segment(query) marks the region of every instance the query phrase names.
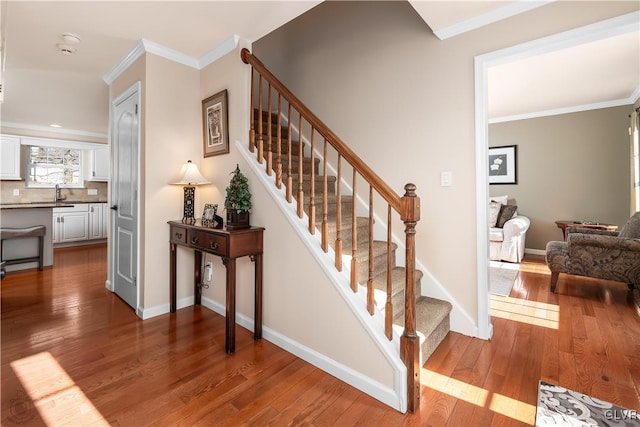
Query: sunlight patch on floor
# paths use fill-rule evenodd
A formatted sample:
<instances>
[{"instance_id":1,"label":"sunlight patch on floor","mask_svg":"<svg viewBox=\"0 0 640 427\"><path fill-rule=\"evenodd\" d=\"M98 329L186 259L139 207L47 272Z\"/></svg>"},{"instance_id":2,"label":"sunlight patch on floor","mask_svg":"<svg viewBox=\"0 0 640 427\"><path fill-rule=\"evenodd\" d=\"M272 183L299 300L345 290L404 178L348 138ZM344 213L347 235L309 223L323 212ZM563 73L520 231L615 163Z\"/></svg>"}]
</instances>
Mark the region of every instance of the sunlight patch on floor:
<instances>
[{"instance_id":1,"label":"sunlight patch on floor","mask_svg":"<svg viewBox=\"0 0 640 427\"><path fill-rule=\"evenodd\" d=\"M29 396L42 419L48 426L73 425L109 426L108 423L72 379L49 352L43 352L12 362L10 365Z\"/></svg>"},{"instance_id":2,"label":"sunlight patch on floor","mask_svg":"<svg viewBox=\"0 0 640 427\"><path fill-rule=\"evenodd\" d=\"M530 425L535 422L536 407L532 405L517 400L464 382L424 368L421 371L421 384L426 387L478 406L487 408L494 412Z\"/></svg>"},{"instance_id":3,"label":"sunlight patch on floor","mask_svg":"<svg viewBox=\"0 0 640 427\"><path fill-rule=\"evenodd\" d=\"M490 315L495 317L548 328L557 330L559 321L559 306L557 305L523 299L490 294Z\"/></svg>"}]
</instances>

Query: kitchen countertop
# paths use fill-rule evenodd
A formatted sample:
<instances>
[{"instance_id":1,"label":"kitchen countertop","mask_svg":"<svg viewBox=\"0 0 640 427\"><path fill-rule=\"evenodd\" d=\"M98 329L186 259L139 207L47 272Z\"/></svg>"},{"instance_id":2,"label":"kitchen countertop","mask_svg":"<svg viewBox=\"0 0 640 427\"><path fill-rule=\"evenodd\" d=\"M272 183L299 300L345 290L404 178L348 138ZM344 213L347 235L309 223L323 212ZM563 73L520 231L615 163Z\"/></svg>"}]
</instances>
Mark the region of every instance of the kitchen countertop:
<instances>
[{"instance_id":1,"label":"kitchen countertop","mask_svg":"<svg viewBox=\"0 0 640 427\"><path fill-rule=\"evenodd\" d=\"M52 202L37 202L35 203L27 203L5 204L0 204L0 209L35 209L50 208L48 209L59 207L73 207L74 205L73 203L63 202L54 203Z\"/></svg>"}]
</instances>

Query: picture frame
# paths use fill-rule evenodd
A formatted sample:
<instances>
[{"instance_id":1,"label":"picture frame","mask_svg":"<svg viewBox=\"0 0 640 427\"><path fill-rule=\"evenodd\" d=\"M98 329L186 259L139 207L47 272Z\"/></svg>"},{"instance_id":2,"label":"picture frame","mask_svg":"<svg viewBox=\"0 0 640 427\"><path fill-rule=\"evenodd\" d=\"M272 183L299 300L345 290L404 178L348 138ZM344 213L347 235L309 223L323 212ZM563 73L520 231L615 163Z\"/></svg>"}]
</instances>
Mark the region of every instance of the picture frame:
<instances>
[{"instance_id":1,"label":"picture frame","mask_svg":"<svg viewBox=\"0 0 640 427\"><path fill-rule=\"evenodd\" d=\"M218 204L206 204L205 203L201 220L201 224L203 227L216 228L222 228L224 224L223 218L217 215Z\"/></svg>"},{"instance_id":2,"label":"picture frame","mask_svg":"<svg viewBox=\"0 0 640 427\"><path fill-rule=\"evenodd\" d=\"M228 124L228 99L227 90L225 89L203 100L202 105L203 133L204 157L219 155L229 153Z\"/></svg>"},{"instance_id":3,"label":"picture frame","mask_svg":"<svg viewBox=\"0 0 640 427\"><path fill-rule=\"evenodd\" d=\"M202 221L214 221L217 211L218 205L216 204L206 204L205 203L202 217Z\"/></svg>"},{"instance_id":4,"label":"picture frame","mask_svg":"<svg viewBox=\"0 0 640 427\"><path fill-rule=\"evenodd\" d=\"M489 184L517 184L517 145L509 145L507 146L489 147L488 163L489 171Z\"/></svg>"}]
</instances>

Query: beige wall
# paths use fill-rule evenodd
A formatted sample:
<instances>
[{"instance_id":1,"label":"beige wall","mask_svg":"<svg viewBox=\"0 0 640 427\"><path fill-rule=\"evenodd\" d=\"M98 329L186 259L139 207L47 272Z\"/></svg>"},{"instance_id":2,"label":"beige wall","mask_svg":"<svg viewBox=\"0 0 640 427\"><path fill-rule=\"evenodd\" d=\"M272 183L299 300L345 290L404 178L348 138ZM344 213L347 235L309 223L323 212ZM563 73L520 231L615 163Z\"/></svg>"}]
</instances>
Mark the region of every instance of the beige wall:
<instances>
[{"instance_id":1,"label":"beige wall","mask_svg":"<svg viewBox=\"0 0 640 427\"><path fill-rule=\"evenodd\" d=\"M531 218L531 225L526 238L526 248L543 250L549 240L562 240L562 234L555 224L555 220L592 220L621 225L629 218L629 155L628 116L632 110L632 106L618 107L489 125L489 146L517 145L518 157L518 185L490 185L490 192L493 196L507 194L518 207L518 213Z\"/></svg>"},{"instance_id":2,"label":"beige wall","mask_svg":"<svg viewBox=\"0 0 640 427\"><path fill-rule=\"evenodd\" d=\"M635 2L557 2L483 28L442 41L437 39L407 2L324 2L304 15L256 42L253 51L265 64L280 79L400 194L406 182L414 182L422 202L422 219L417 228L417 257L457 300L472 319L477 317L476 252L474 98L474 60L475 56L626 13L639 8ZM453 171L453 187L440 187L440 171Z\"/></svg>"}]
</instances>

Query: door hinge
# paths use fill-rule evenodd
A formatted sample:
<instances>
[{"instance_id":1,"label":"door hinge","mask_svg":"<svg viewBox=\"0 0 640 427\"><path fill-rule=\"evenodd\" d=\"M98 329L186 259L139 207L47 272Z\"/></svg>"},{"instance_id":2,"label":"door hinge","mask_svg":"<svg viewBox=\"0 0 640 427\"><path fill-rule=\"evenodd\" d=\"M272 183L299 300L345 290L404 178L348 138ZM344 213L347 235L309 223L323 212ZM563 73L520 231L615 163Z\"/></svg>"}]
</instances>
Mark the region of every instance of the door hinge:
<instances>
[{"instance_id":1,"label":"door hinge","mask_svg":"<svg viewBox=\"0 0 640 427\"><path fill-rule=\"evenodd\" d=\"M137 277L134 277L133 280L133 286L136 287L137 287Z\"/></svg>"},{"instance_id":2,"label":"door hinge","mask_svg":"<svg viewBox=\"0 0 640 427\"><path fill-rule=\"evenodd\" d=\"M135 104L135 113L137 116L138 112L138 104Z\"/></svg>"}]
</instances>

